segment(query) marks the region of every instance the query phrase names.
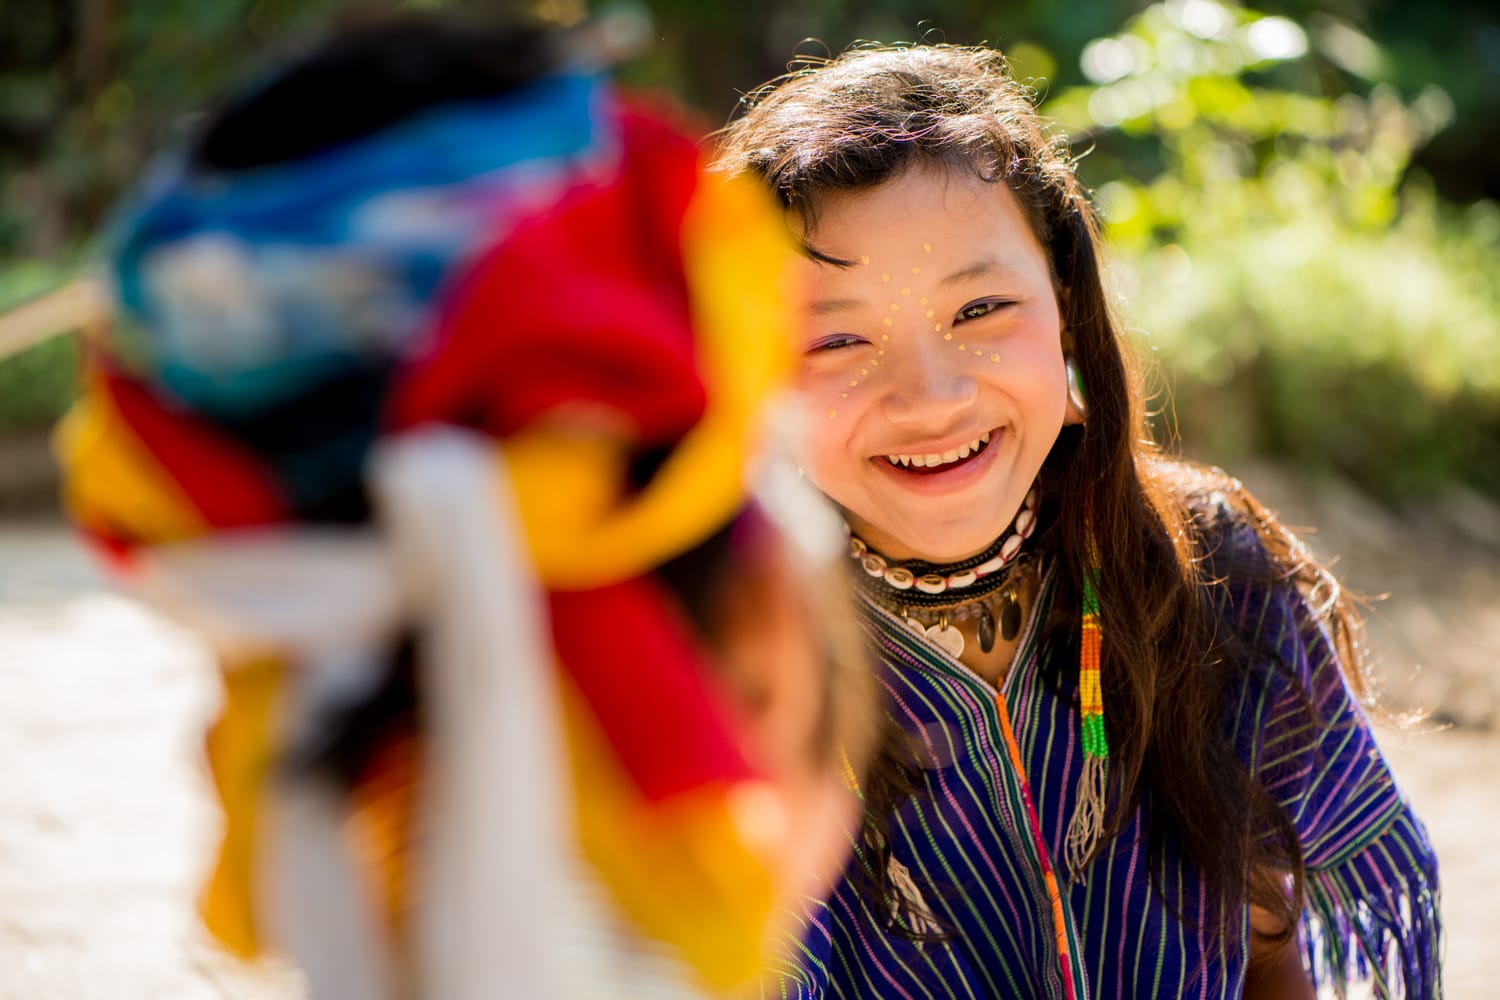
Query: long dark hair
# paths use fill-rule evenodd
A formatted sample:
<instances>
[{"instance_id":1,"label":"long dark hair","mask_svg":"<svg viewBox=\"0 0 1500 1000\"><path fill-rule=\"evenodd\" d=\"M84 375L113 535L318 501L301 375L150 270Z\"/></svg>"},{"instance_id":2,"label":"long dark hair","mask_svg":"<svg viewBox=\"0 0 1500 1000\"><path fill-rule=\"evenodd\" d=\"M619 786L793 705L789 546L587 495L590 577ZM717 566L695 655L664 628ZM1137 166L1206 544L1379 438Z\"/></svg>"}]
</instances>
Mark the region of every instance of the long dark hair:
<instances>
[{"instance_id":1,"label":"long dark hair","mask_svg":"<svg viewBox=\"0 0 1500 1000\"><path fill-rule=\"evenodd\" d=\"M1243 763L1225 729L1224 701L1229 682L1257 651L1220 627L1206 561L1204 526L1193 523L1193 498L1212 491L1222 494L1264 542L1264 578L1289 580L1313 594L1356 693L1365 693L1365 677L1354 640L1360 623L1332 579L1276 520L1228 476L1165 458L1149 438L1143 384L1110 308L1102 278L1099 223L1064 140L1049 133L1035 111L1032 94L1011 77L1002 55L991 49L919 45L857 48L828 61L801 66L746 97L742 114L719 134L721 170L758 175L800 221L812 255L821 197L830 192L873 188L918 162L971 172L1014 191L1050 261L1076 363L1088 392L1088 423L1064 429L1040 473L1046 496L1060 498L1056 525L1043 542L1061 571L1049 629L1077 631L1081 581L1087 564L1085 510L1091 509L1096 537L1103 541L1100 574L1104 642L1102 672L1111 765L1107 824L1093 861L1149 796L1148 836L1159 846L1169 831L1202 876L1212 904L1207 930L1234 936L1248 902L1281 917L1283 940L1295 930L1305 874L1291 822ZM911 787L898 766L889 788ZM1291 873L1293 890L1289 895L1278 873Z\"/></svg>"}]
</instances>

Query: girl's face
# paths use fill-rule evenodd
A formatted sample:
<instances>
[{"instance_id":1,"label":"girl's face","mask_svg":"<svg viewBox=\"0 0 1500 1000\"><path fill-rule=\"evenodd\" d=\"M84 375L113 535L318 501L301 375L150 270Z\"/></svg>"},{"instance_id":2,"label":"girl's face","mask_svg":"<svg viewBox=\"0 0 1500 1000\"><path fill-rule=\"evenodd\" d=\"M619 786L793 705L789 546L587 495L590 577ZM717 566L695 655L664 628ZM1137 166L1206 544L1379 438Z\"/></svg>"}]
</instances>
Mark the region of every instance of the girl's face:
<instances>
[{"instance_id":1,"label":"girl's face","mask_svg":"<svg viewBox=\"0 0 1500 1000\"><path fill-rule=\"evenodd\" d=\"M895 558L956 561L979 552L995 539L1018 510L1064 422L1067 403L1060 308L1047 260L1016 197L1004 183L988 183L964 171L918 165L870 191L830 194L823 203L809 240L822 254L854 263L847 268L806 260L811 315L799 382L812 407L802 466L818 487L843 508L853 530L878 551Z\"/></svg>"}]
</instances>

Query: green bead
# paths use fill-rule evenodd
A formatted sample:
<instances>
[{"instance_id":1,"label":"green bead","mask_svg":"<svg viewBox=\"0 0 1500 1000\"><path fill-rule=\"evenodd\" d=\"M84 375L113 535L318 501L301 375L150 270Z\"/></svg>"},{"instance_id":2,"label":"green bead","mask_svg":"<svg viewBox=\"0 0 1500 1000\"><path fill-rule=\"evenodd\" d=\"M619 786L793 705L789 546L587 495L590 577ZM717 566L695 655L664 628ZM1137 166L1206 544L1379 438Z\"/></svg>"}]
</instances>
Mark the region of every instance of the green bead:
<instances>
[{"instance_id":1,"label":"green bead","mask_svg":"<svg viewBox=\"0 0 1500 1000\"><path fill-rule=\"evenodd\" d=\"M1082 735L1085 752L1091 756L1098 757L1108 757L1108 746L1103 717L1095 715L1091 715L1082 720Z\"/></svg>"}]
</instances>

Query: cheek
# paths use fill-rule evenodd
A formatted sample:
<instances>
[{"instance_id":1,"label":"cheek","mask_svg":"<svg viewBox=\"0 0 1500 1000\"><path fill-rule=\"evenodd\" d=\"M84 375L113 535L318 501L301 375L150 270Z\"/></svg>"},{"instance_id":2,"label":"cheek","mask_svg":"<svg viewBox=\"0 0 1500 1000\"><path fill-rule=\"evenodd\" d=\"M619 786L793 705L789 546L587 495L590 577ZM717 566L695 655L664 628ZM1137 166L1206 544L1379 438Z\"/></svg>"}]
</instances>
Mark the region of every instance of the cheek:
<instances>
[{"instance_id":1,"label":"cheek","mask_svg":"<svg viewBox=\"0 0 1500 1000\"><path fill-rule=\"evenodd\" d=\"M801 398L803 417L798 424L799 431L792 445L800 467L815 487L836 502L843 503L848 492L847 485L857 471L858 458L854 439L866 402L857 388L848 388L846 378L843 390L836 385L820 388L815 384L802 386Z\"/></svg>"},{"instance_id":2,"label":"cheek","mask_svg":"<svg viewBox=\"0 0 1500 1000\"><path fill-rule=\"evenodd\" d=\"M1011 394L1038 418L1056 416L1060 422L1066 406L1066 385L1065 362L1058 334L1043 328L1032 335L1018 339L999 349L998 362L991 366L996 378L1005 382Z\"/></svg>"},{"instance_id":3,"label":"cheek","mask_svg":"<svg viewBox=\"0 0 1500 1000\"><path fill-rule=\"evenodd\" d=\"M815 484L825 492L830 492L829 487L837 485L841 468L847 463L851 445L851 436L854 414L846 407L840 410L829 407L815 410L807 424L801 445L803 455L802 466Z\"/></svg>"},{"instance_id":4,"label":"cheek","mask_svg":"<svg viewBox=\"0 0 1500 1000\"><path fill-rule=\"evenodd\" d=\"M797 388L804 405L806 418L802 446L805 450L819 454L835 454L846 446L862 414L869 406L873 380L882 373L871 364L871 359L849 357L841 364L825 364L816 369L804 369L798 379Z\"/></svg>"}]
</instances>

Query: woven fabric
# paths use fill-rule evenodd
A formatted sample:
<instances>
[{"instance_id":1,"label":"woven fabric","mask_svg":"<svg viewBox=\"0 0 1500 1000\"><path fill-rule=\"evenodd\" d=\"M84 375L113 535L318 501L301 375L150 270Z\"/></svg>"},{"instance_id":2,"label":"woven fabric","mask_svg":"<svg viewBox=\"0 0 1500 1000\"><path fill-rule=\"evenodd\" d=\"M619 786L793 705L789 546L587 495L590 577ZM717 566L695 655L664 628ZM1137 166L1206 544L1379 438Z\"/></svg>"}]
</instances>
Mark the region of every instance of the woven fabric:
<instances>
[{"instance_id":1,"label":"woven fabric","mask_svg":"<svg viewBox=\"0 0 1500 1000\"><path fill-rule=\"evenodd\" d=\"M894 816L892 856L911 873L927 908L953 931L945 941L915 943L892 933L889 920L856 891L857 856L829 899L809 902L802 916L802 937L763 988L767 997L1066 997L1042 872L1019 791L1022 779L1005 754L995 688L906 630L896 618L869 606L863 620L891 713L925 752L924 788ZM1437 863L1424 829L1393 780L1324 630L1293 585L1237 584L1249 563L1264 565L1265 553L1251 527L1231 526L1209 559L1221 617L1253 639L1267 656L1227 697L1237 747L1292 820L1307 861L1308 903L1301 922L1304 953L1320 984L1336 987L1370 977L1379 996L1440 996ZM1238 998L1244 985L1249 923L1210 947L1207 936L1173 917L1174 910L1200 921L1208 909L1201 877L1167 836L1160 895L1148 881L1143 808L1080 879L1063 885L1074 996ZM1046 643L1032 627L999 694L1012 721L1048 853L1061 858L1084 759L1076 708L1075 638ZM1032 620L1046 620L1054 587L1047 577ZM1318 723L1308 726L1304 706L1310 706Z\"/></svg>"}]
</instances>

